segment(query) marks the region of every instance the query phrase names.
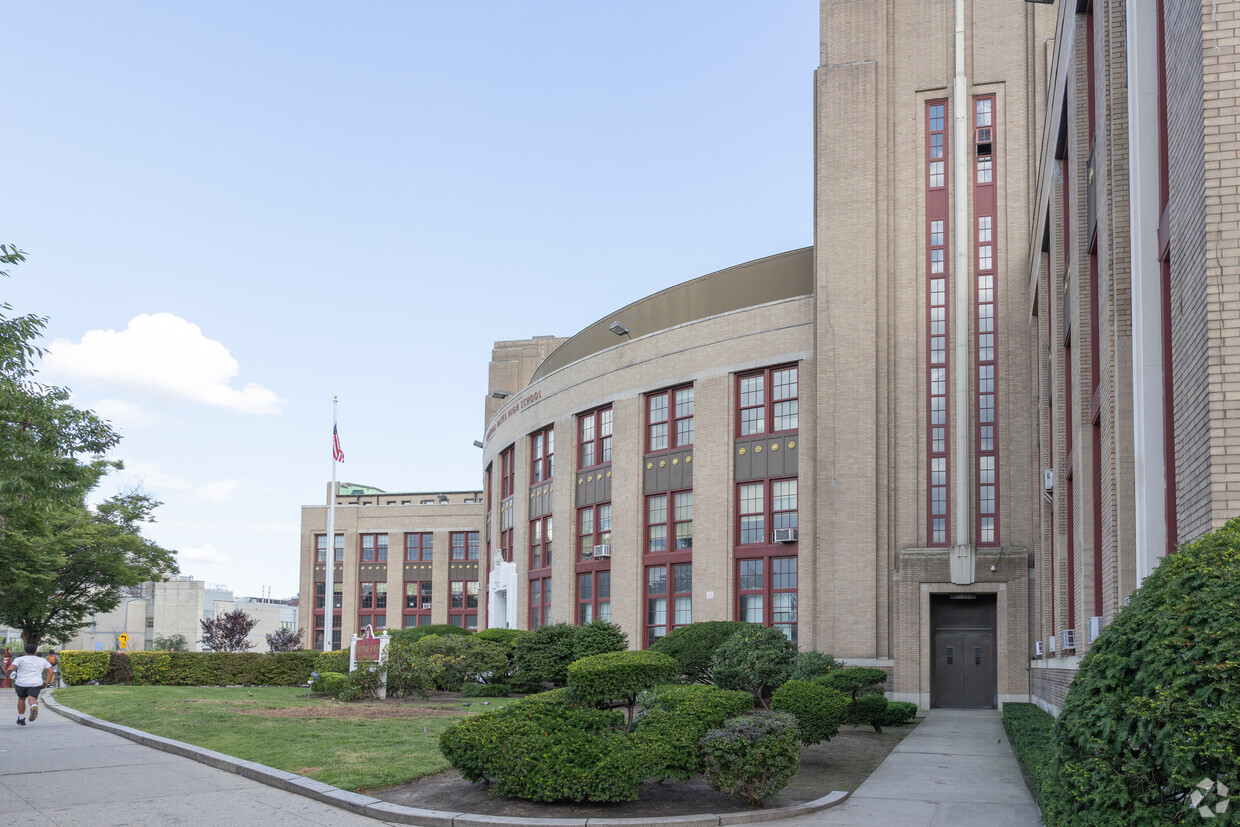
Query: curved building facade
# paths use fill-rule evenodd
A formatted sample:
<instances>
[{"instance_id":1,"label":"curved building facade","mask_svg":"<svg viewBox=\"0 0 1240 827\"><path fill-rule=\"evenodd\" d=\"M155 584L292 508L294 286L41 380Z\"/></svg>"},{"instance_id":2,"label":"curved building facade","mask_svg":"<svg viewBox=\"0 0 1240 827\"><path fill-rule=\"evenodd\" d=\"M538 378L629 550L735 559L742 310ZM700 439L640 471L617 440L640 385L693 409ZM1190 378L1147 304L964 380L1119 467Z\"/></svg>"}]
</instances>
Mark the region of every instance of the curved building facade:
<instances>
[{"instance_id":1,"label":"curved building facade","mask_svg":"<svg viewBox=\"0 0 1240 827\"><path fill-rule=\"evenodd\" d=\"M604 616L624 627L634 644L646 645L676 626L694 621L742 618L782 627L793 638L812 644L814 597L798 584L815 576L814 557L800 553L814 542L798 519L801 503L813 500L812 477L801 475L800 458L805 455L800 401L812 391L813 355L813 255L808 248L724 270L669 289L616 311L563 343L537 368L528 384L511 392L489 419L484 448L488 489L486 523L488 624L529 629L548 622L584 622Z\"/></svg>"}]
</instances>

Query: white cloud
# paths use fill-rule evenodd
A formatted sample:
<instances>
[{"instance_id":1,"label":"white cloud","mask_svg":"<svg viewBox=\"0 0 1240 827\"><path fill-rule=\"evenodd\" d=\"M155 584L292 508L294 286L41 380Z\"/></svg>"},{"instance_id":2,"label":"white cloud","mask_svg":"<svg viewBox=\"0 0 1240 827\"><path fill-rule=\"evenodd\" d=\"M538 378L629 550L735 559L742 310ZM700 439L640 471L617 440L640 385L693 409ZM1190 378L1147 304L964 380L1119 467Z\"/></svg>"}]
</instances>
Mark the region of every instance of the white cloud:
<instances>
[{"instance_id":1,"label":"white cloud","mask_svg":"<svg viewBox=\"0 0 1240 827\"><path fill-rule=\"evenodd\" d=\"M161 417L150 413L138 405L116 399L104 399L86 406L102 418L123 429L127 427L138 428L148 427L160 421Z\"/></svg>"},{"instance_id":2,"label":"white cloud","mask_svg":"<svg viewBox=\"0 0 1240 827\"><path fill-rule=\"evenodd\" d=\"M194 492L193 499L206 501L214 503L222 503L231 498L240 485L240 481L235 479L228 479L216 481L200 487Z\"/></svg>"},{"instance_id":3,"label":"white cloud","mask_svg":"<svg viewBox=\"0 0 1240 827\"><path fill-rule=\"evenodd\" d=\"M126 483L135 485L153 492L168 491L186 491L193 487L189 482L177 476L164 472L157 464L143 463L126 464L122 471L117 474L118 478Z\"/></svg>"},{"instance_id":4,"label":"white cloud","mask_svg":"<svg viewBox=\"0 0 1240 827\"><path fill-rule=\"evenodd\" d=\"M279 414L282 401L274 392L255 383L249 383L239 390L229 384L239 373L239 364L221 342L206 338L198 326L170 313L136 315L124 331L94 330L84 334L79 344L61 338L51 343L45 362L46 369L69 377L108 382L165 393L204 404L255 414Z\"/></svg>"},{"instance_id":5,"label":"white cloud","mask_svg":"<svg viewBox=\"0 0 1240 827\"><path fill-rule=\"evenodd\" d=\"M183 548L178 551L178 558L180 562L214 563L221 564L230 562L228 557L219 551L214 545L205 544L200 546Z\"/></svg>"}]
</instances>

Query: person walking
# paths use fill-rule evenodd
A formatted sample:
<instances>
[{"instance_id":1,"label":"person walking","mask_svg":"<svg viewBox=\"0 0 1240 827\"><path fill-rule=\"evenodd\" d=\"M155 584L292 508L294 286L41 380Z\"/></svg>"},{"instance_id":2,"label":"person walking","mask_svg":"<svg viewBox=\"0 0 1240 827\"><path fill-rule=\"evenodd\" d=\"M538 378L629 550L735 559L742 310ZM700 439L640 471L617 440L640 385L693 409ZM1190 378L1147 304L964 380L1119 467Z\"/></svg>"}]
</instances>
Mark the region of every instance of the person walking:
<instances>
[{"instance_id":1,"label":"person walking","mask_svg":"<svg viewBox=\"0 0 1240 827\"><path fill-rule=\"evenodd\" d=\"M35 721L38 716L38 695L43 688L51 683L53 675L52 665L44 658L37 655L37 645L28 643L25 647L25 654L13 660L9 666L8 673L13 680L17 696L18 714L17 725L25 727L26 699L30 697L30 721Z\"/></svg>"}]
</instances>

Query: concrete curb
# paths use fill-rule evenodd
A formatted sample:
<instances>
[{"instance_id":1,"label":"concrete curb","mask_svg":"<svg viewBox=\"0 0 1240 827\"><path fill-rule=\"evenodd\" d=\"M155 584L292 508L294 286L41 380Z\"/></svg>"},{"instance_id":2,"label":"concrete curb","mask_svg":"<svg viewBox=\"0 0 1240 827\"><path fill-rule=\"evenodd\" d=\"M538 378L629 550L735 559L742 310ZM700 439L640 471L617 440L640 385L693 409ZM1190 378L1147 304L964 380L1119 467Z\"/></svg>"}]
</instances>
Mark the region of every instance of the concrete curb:
<instances>
[{"instance_id":1,"label":"concrete curb","mask_svg":"<svg viewBox=\"0 0 1240 827\"><path fill-rule=\"evenodd\" d=\"M546 818L523 818L422 809L395 804L362 794L350 792L291 773L102 720L56 703L50 692L39 698L48 707L62 716L82 725L108 732L149 747L193 760L285 791L294 793L374 819L423 827L722 827L780 820L815 813L840 804L849 797L849 793L836 791L813 801L787 807L722 814L683 815L660 818Z\"/></svg>"}]
</instances>

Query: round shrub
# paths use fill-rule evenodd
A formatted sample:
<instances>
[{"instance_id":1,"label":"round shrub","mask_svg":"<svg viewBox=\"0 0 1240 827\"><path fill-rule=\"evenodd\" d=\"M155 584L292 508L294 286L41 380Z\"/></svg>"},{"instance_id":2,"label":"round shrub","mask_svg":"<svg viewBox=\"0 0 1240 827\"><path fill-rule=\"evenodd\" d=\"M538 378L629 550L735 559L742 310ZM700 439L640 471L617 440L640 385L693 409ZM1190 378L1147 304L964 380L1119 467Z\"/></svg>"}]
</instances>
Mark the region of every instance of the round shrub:
<instances>
[{"instance_id":1,"label":"round shrub","mask_svg":"<svg viewBox=\"0 0 1240 827\"><path fill-rule=\"evenodd\" d=\"M872 694L864 694L852 701L848 714L848 722L857 725L871 725L875 732L882 733L882 724L887 714L888 702L884 695Z\"/></svg>"},{"instance_id":2,"label":"round shrub","mask_svg":"<svg viewBox=\"0 0 1240 827\"><path fill-rule=\"evenodd\" d=\"M337 672L324 672L319 674L319 677L311 682L310 688L313 693L329 695L335 697L345 687L348 677L346 674Z\"/></svg>"},{"instance_id":3,"label":"round shrub","mask_svg":"<svg viewBox=\"0 0 1240 827\"><path fill-rule=\"evenodd\" d=\"M516 641L522 637L531 633L526 630L503 628L490 628L481 630L475 633L474 638L482 640L488 640L507 644L515 646Z\"/></svg>"},{"instance_id":4,"label":"round shrub","mask_svg":"<svg viewBox=\"0 0 1240 827\"><path fill-rule=\"evenodd\" d=\"M436 688L447 691L458 691L466 679L466 673L469 667L468 652L463 636L447 635L449 636L429 635L417 640L412 647L414 655L426 659L429 664Z\"/></svg>"},{"instance_id":5,"label":"round shrub","mask_svg":"<svg viewBox=\"0 0 1240 827\"><path fill-rule=\"evenodd\" d=\"M624 650L587 656L570 664L567 671L568 685L575 697L590 705L623 705L628 709L627 719L631 724L638 695L651 687L673 680L678 672L677 662L668 656L657 652Z\"/></svg>"},{"instance_id":6,"label":"round shrub","mask_svg":"<svg viewBox=\"0 0 1240 827\"><path fill-rule=\"evenodd\" d=\"M903 725L915 719L918 708L914 702L888 701L886 712L881 722L882 725L889 726Z\"/></svg>"},{"instance_id":7,"label":"round shrub","mask_svg":"<svg viewBox=\"0 0 1240 827\"><path fill-rule=\"evenodd\" d=\"M704 682L710 680L710 669L715 652L722 643L738 632L757 625L736 621L702 621L678 627L652 644L650 650L669 655L679 663L682 680L687 683Z\"/></svg>"},{"instance_id":8,"label":"round shrub","mask_svg":"<svg viewBox=\"0 0 1240 827\"><path fill-rule=\"evenodd\" d=\"M815 651L807 651L799 653L794 661L791 673L791 679L808 681L842 667L840 663L831 655Z\"/></svg>"},{"instance_id":9,"label":"round shrub","mask_svg":"<svg viewBox=\"0 0 1240 827\"><path fill-rule=\"evenodd\" d=\"M730 720L721 729L711 730L701 739L706 768L705 776L712 788L735 796L747 805L759 806L786 786L796 774L799 766L799 745L795 718L781 712L760 713Z\"/></svg>"},{"instance_id":10,"label":"round shrub","mask_svg":"<svg viewBox=\"0 0 1240 827\"><path fill-rule=\"evenodd\" d=\"M726 640L717 648L712 662L711 673L712 682L724 689L751 691L758 707L769 708L769 698L774 689L789 679L798 648L778 628L749 625Z\"/></svg>"},{"instance_id":11,"label":"round shrub","mask_svg":"<svg viewBox=\"0 0 1240 827\"><path fill-rule=\"evenodd\" d=\"M567 683L567 670L569 665L580 658L612 651L625 651L628 647L627 636L615 625L607 621L598 620L580 627L564 623L545 625L517 639L515 655L516 682L527 687L538 687L543 685L562 686Z\"/></svg>"},{"instance_id":12,"label":"round shrub","mask_svg":"<svg viewBox=\"0 0 1240 827\"><path fill-rule=\"evenodd\" d=\"M848 695L855 701L862 693L880 691L882 685L887 681L887 673L884 669L869 667L846 667L833 670L814 679L825 686L836 689Z\"/></svg>"},{"instance_id":13,"label":"round shrub","mask_svg":"<svg viewBox=\"0 0 1240 827\"><path fill-rule=\"evenodd\" d=\"M1130 824L1167 824L1201 818L1191 811L1191 793L1199 783L1220 781L1235 794L1240 788L1240 607L1240 520L1235 519L1164 558L1085 655L1055 726L1058 749L1058 795L1052 797L1046 813L1048 824L1072 825L1101 822L1107 813L1123 813ZM1197 806L1215 806L1212 797Z\"/></svg>"},{"instance_id":14,"label":"round shrub","mask_svg":"<svg viewBox=\"0 0 1240 827\"><path fill-rule=\"evenodd\" d=\"M563 689L524 698L496 711L469 718L450 727L440 736L440 750L448 761L470 782L488 781L493 793L540 801L612 801L633 800L642 781L651 774L651 763L617 727L623 722L621 714L613 710L598 710L573 699L569 690Z\"/></svg>"},{"instance_id":15,"label":"round shrub","mask_svg":"<svg viewBox=\"0 0 1240 827\"><path fill-rule=\"evenodd\" d=\"M670 684L653 688L640 696L638 702L644 711L639 717L633 738L662 768L662 776L684 780L704 770L700 740L709 730L721 727L729 719L751 711L753 707L753 697L749 692L724 690L712 685L680 685Z\"/></svg>"},{"instance_id":16,"label":"round shrub","mask_svg":"<svg viewBox=\"0 0 1240 827\"><path fill-rule=\"evenodd\" d=\"M797 733L803 744L810 745L826 741L835 736L849 709L850 701L842 692L809 681L793 679L780 686L773 694L771 700L771 709L792 714L797 721Z\"/></svg>"}]
</instances>

